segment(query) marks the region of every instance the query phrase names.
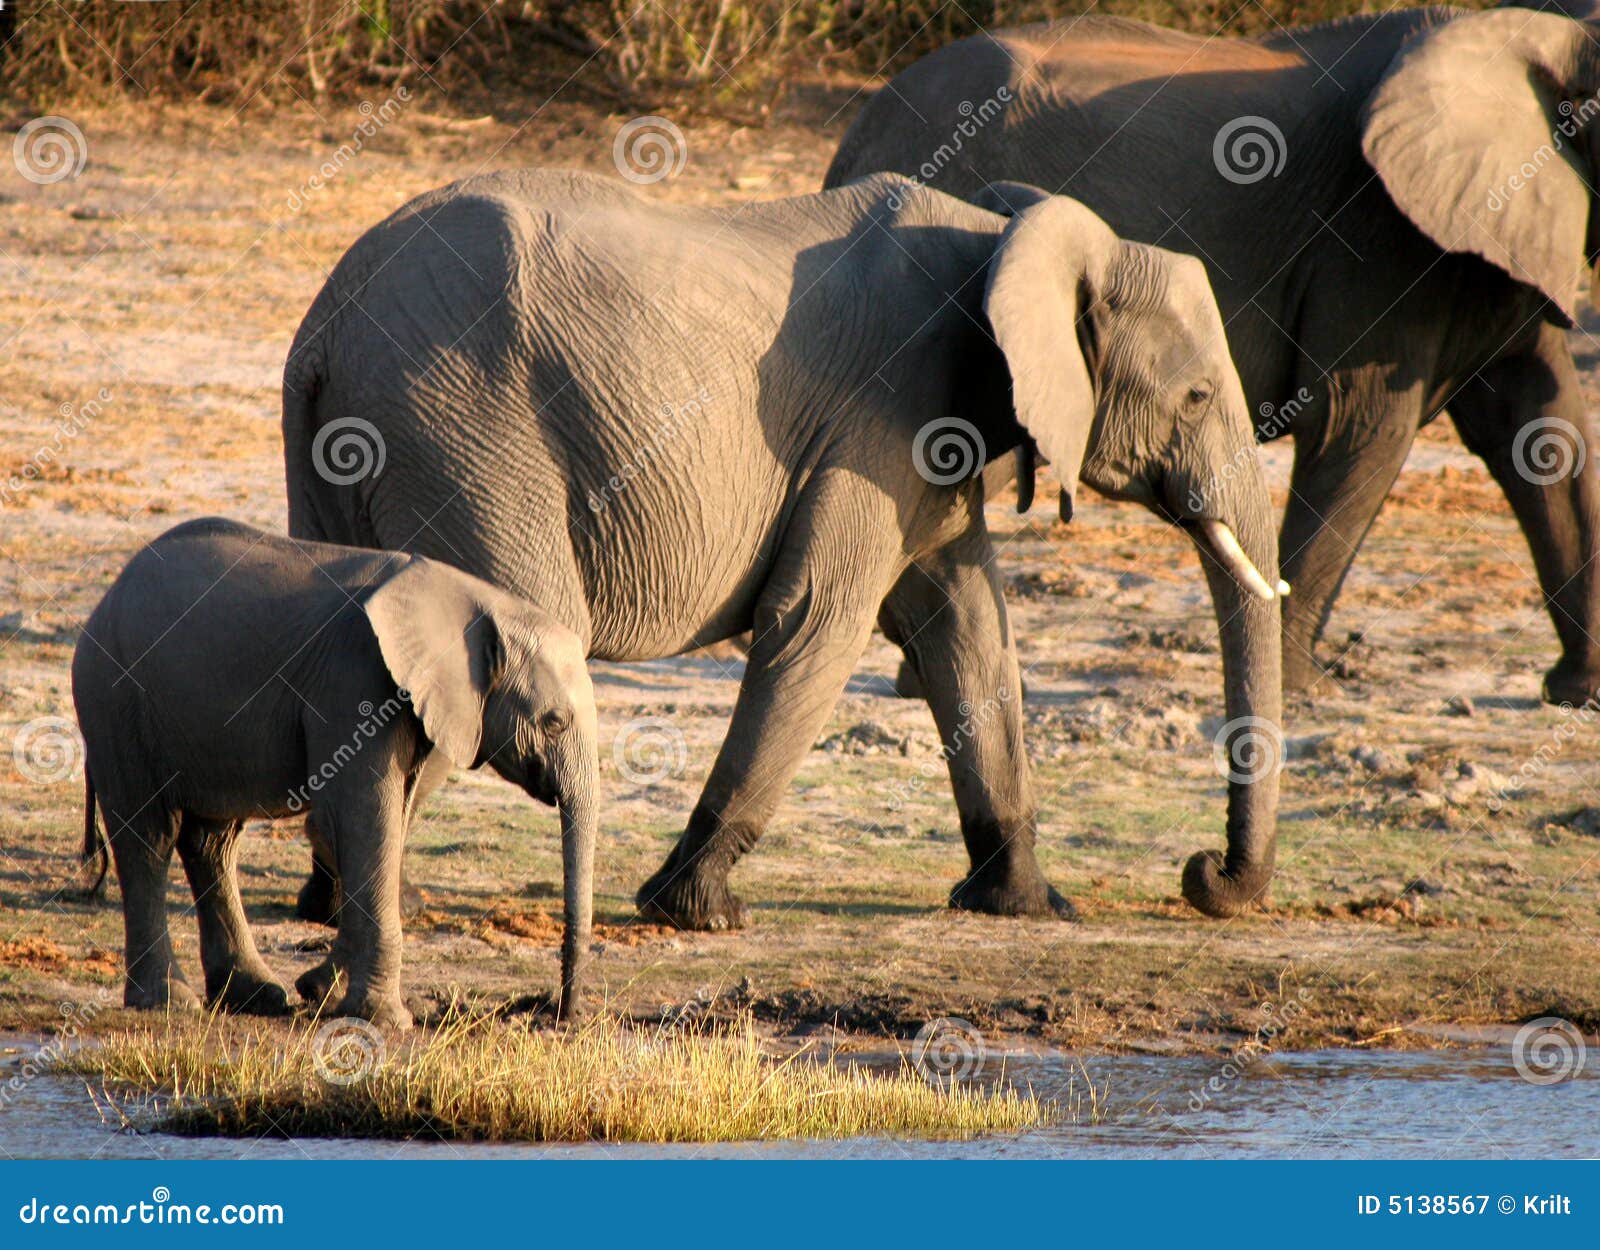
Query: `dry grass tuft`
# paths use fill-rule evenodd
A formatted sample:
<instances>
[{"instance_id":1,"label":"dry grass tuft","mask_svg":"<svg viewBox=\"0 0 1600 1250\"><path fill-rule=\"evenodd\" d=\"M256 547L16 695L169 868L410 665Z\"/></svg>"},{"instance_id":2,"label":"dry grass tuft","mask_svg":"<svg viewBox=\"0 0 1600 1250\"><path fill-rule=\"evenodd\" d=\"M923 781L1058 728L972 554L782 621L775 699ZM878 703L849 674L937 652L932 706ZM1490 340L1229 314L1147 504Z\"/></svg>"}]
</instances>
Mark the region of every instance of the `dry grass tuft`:
<instances>
[{"instance_id":1,"label":"dry grass tuft","mask_svg":"<svg viewBox=\"0 0 1600 1250\"><path fill-rule=\"evenodd\" d=\"M889 1076L821 1062L805 1051L779 1059L765 1050L748 1020L727 1031L696 1027L639 1032L612 1018L598 1018L567 1034L533 1032L517 1025L482 1017L454 1021L389 1047L362 1026L343 1025L342 1044L328 1038L335 1025L225 1026L216 1018L160 1024L109 1034L71 1060L75 1071L98 1078L117 1096L153 1096L161 1130L192 1135L272 1135L520 1141L696 1142L879 1135L944 1139L1023 1130L1050 1122L1052 1112L1030 1094L930 1086L908 1066Z\"/></svg>"}]
</instances>

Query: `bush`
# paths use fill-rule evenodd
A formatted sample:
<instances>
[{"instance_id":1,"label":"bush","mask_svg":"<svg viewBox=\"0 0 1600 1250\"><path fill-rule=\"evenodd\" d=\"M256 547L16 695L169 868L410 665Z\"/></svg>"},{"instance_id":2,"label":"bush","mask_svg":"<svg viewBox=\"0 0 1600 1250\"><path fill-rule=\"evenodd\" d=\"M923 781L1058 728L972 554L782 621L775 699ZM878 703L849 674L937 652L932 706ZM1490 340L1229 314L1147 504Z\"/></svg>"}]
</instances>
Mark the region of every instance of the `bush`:
<instances>
[{"instance_id":1,"label":"bush","mask_svg":"<svg viewBox=\"0 0 1600 1250\"><path fill-rule=\"evenodd\" d=\"M64 0L25 12L4 53L5 91L35 100L64 97L151 97L213 101L235 107L405 83L414 91L524 88L544 79L552 89L569 84L628 100L688 93L768 94L796 69L819 68L867 73L892 72L935 47L977 31L1095 10L1201 32L1250 33L1360 11L1363 0L1267 0L1242 6L1230 0L962 0L591 0L202 0L197 4L109 4Z\"/></svg>"}]
</instances>

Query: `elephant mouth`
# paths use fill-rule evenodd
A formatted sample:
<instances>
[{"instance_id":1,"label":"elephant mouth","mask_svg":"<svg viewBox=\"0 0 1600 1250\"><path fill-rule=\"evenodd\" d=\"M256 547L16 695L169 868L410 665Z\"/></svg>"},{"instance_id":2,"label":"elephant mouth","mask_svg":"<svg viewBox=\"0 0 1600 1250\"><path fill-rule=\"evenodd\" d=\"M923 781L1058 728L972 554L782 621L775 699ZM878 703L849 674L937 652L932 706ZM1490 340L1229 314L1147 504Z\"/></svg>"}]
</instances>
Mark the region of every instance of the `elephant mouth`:
<instances>
[{"instance_id":1,"label":"elephant mouth","mask_svg":"<svg viewBox=\"0 0 1600 1250\"><path fill-rule=\"evenodd\" d=\"M1280 578L1274 583L1268 581L1245 552L1231 528L1218 518L1182 518L1176 522L1195 542L1224 568L1247 593L1268 602L1285 597L1291 592L1288 583Z\"/></svg>"}]
</instances>

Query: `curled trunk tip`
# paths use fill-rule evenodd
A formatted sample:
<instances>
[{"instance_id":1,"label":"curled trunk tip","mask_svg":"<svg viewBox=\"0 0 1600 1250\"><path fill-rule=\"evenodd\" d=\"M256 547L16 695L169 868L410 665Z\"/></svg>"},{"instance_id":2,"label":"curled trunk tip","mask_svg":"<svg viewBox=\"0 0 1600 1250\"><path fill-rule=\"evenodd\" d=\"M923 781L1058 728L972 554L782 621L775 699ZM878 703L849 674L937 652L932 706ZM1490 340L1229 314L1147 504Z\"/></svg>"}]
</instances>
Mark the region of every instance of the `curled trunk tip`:
<instances>
[{"instance_id":1,"label":"curled trunk tip","mask_svg":"<svg viewBox=\"0 0 1600 1250\"><path fill-rule=\"evenodd\" d=\"M1264 904L1268 899L1273 872L1271 863L1258 863L1231 870L1227 867L1221 854L1213 849L1195 853L1186 863L1182 879L1182 890L1185 900L1204 915L1220 919L1233 917L1253 905Z\"/></svg>"}]
</instances>

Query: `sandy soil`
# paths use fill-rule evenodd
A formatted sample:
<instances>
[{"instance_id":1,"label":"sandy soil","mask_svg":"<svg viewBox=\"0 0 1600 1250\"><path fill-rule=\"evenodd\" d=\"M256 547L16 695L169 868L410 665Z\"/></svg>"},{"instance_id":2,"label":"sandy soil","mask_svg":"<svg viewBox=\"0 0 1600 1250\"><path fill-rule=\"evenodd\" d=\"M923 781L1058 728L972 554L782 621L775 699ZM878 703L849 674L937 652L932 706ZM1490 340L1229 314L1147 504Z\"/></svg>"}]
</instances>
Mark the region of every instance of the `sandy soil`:
<instances>
[{"instance_id":1,"label":"sandy soil","mask_svg":"<svg viewBox=\"0 0 1600 1250\"><path fill-rule=\"evenodd\" d=\"M1600 1027L1600 801L1593 729L1537 702L1539 675L1557 653L1524 542L1495 486L1442 423L1425 431L1349 582L1328 634L1336 675L1323 695L1288 710L1279 880L1272 909L1218 924L1177 901L1178 866L1193 849L1221 844L1224 794L1210 744L1222 708L1214 626L1195 558L1178 536L1138 509L1091 501L1068 531L1041 505L1025 519L993 506L1029 690L1027 710L1047 873L1081 908L1081 923L1004 921L949 913L941 903L965 861L927 708L887 697L897 653L877 638L769 834L735 877L754 922L737 935L682 934L632 923L631 893L671 846L722 736L741 673L735 652L596 669L609 800L599 873L597 977L618 1007L645 1015L691 1003L715 1012L745 1006L783 1031L830 1028L906 1036L939 1015L1058 1043L1106 1048L1227 1048L1286 1018L1275 1044L1421 1044L1426 1026L1558 1016ZM626 118L557 105L520 121L436 116L414 103L316 188L311 179L363 120L354 109L245 119L208 111L75 112L90 153L81 177L41 186L0 171L0 477L28 474L0 511L0 1031L41 1026L66 1002L118 1003L119 910L69 896L82 817L78 761L29 759L27 726L72 712L67 671L79 624L129 553L178 519L212 512L282 526L277 379L293 328L334 260L362 229L417 192L480 169L540 163L612 170L611 139ZM517 1004L554 982L559 861L554 819L493 778L460 774L438 795L416 833L408 867L430 902L407 936L408 986L424 1010L459 992ZM715 121L686 121L687 165L649 194L708 202L812 190L852 106L841 92L805 118L750 131ZM318 959L328 934L291 918L306 853L290 824L251 829L242 882L265 956L288 977ZM196 934L178 872L171 893L179 955L198 983ZM612 752L644 735L659 746L656 777L630 781ZM1580 363L1593 382L1600 342L1576 331ZM1266 451L1281 492L1288 448Z\"/></svg>"}]
</instances>

